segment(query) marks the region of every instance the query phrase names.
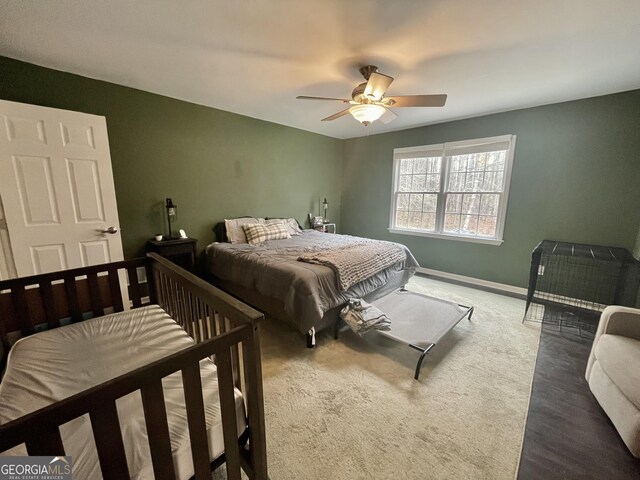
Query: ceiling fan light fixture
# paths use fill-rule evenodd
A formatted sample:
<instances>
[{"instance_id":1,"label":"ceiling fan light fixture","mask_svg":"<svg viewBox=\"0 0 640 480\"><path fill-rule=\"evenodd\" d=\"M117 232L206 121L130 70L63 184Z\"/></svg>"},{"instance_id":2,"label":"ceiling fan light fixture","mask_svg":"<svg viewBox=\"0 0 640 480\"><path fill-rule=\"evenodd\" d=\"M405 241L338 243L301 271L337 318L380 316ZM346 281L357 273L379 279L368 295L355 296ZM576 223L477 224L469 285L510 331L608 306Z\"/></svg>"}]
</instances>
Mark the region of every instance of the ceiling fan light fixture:
<instances>
[{"instance_id":1,"label":"ceiling fan light fixture","mask_svg":"<svg viewBox=\"0 0 640 480\"><path fill-rule=\"evenodd\" d=\"M383 106L372 104L359 104L353 106L349 108L349 111L354 118L366 126L373 122L377 120L384 114L385 110Z\"/></svg>"}]
</instances>

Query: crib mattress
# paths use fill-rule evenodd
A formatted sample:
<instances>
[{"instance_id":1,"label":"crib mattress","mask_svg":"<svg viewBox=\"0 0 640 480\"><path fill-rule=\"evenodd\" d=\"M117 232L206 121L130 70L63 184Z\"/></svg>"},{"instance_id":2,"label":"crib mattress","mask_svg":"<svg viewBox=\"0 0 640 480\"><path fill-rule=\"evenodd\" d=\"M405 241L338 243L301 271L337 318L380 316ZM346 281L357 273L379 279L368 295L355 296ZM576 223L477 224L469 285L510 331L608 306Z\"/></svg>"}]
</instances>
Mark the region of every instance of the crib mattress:
<instances>
[{"instance_id":1,"label":"crib mattress","mask_svg":"<svg viewBox=\"0 0 640 480\"><path fill-rule=\"evenodd\" d=\"M0 423L5 423L193 345L194 341L161 307L154 305L117 313L46 331L19 340L10 351L5 375L0 384ZM116 401L131 478L140 479L154 478L140 392L136 391ZM163 379L163 385L174 464L177 478L189 478L194 475L181 373L177 372ZM66 453L72 456L74 478L102 478L88 414L59 427ZM216 368L211 360L205 359L200 364L210 454L212 459L223 453L224 447ZM238 431L242 432L245 427L244 403L240 392L236 389L235 394ZM26 455L26 448L22 445L10 450L2 455Z\"/></svg>"}]
</instances>

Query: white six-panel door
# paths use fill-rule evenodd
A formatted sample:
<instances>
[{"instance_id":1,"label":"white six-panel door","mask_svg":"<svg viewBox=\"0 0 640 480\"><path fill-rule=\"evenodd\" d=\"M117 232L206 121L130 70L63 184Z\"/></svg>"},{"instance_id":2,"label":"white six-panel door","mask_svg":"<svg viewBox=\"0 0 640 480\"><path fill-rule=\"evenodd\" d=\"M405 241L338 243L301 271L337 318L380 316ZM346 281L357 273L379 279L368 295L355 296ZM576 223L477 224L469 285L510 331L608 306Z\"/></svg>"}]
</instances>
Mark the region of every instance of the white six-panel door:
<instances>
[{"instance_id":1,"label":"white six-panel door","mask_svg":"<svg viewBox=\"0 0 640 480\"><path fill-rule=\"evenodd\" d=\"M105 117L6 101L0 101L0 193L3 203L16 272L19 277L121 260L123 255ZM104 233L110 227L117 233Z\"/></svg>"}]
</instances>

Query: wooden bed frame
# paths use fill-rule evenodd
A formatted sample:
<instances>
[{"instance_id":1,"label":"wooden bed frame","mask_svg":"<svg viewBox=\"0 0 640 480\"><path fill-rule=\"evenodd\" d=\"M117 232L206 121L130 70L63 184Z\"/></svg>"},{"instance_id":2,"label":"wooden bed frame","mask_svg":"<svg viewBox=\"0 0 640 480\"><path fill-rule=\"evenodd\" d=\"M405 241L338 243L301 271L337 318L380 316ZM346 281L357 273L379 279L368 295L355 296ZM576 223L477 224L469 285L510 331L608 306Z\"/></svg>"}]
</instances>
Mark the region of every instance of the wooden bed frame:
<instances>
[{"instance_id":1,"label":"wooden bed frame","mask_svg":"<svg viewBox=\"0 0 640 480\"><path fill-rule=\"evenodd\" d=\"M155 479L175 479L162 383L162 378L178 371L182 374L192 455L196 479L211 479L211 470L226 462L228 479L240 479L241 469L252 479L267 479L267 470L259 331L259 323L264 315L158 255L152 253L144 258L15 279L0 282L0 335L2 339L2 363L4 367L11 344L12 332L24 337L45 328L55 328L67 323L125 310L118 274L126 270L129 281L128 289L132 308L158 303L194 340L195 345L0 426L0 452L24 443L30 455L65 455L58 426L87 413L90 418L102 474L105 479L130 479L115 401L139 389L141 393ZM211 463L209 455L199 362L206 357L213 357L217 368L225 452ZM247 414L247 428L241 435L237 432L234 386L242 391ZM146 272L146 281L140 281L139 272Z\"/></svg>"}]
</instances>

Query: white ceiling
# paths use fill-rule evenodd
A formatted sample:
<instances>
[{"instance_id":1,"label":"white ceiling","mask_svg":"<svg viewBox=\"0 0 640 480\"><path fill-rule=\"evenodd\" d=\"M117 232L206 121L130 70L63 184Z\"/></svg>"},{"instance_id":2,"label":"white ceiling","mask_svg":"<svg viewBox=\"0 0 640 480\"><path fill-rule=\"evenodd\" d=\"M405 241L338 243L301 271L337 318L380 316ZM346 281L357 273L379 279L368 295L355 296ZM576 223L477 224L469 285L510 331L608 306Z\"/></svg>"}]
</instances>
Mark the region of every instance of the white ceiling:
<instances>
[{"instance_id":1,"label":"white ceiling","mask_svg":"<svg viewBox=\"0 0 640 480\"><path fill-rule=\"evenodd\" d=\"M640 0L183 0L0 0L0 51L2 55L339 138L349 138L478 115L640 88ZM347 97L355 85L363 81L356 68L369 62L380 66L380 71L397 78L388 91L390 95L444 93L449 95L445 108L396 108L399 118L387 125L377 122L366 128L348 115L330 123L319 120L344 108L341 103L295 100L296 95Z\"/></svg>"}]
</instances>

